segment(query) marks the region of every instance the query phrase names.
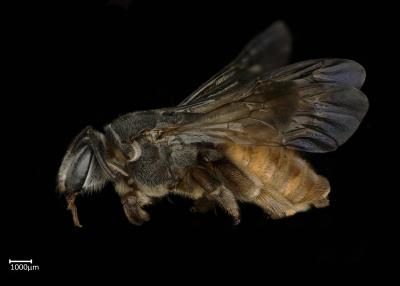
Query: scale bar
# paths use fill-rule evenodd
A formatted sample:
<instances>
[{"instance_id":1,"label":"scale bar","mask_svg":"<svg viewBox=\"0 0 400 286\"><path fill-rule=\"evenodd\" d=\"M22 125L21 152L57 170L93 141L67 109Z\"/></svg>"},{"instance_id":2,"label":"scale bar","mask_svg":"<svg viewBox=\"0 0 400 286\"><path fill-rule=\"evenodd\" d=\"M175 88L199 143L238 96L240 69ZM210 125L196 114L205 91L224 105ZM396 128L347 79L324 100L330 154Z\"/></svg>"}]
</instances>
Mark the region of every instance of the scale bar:
<instances>
[{"instance_id":1,"label":"scale bar","mask_svg":"<svg viewBox=\"0 0 400 286\"><path fill-rule=\"evenodd\" d=\"M28 260L15 260L9 259L9 264L14 263L28 263L32 264L32 259Z\"/></svg>"}]
</instances>

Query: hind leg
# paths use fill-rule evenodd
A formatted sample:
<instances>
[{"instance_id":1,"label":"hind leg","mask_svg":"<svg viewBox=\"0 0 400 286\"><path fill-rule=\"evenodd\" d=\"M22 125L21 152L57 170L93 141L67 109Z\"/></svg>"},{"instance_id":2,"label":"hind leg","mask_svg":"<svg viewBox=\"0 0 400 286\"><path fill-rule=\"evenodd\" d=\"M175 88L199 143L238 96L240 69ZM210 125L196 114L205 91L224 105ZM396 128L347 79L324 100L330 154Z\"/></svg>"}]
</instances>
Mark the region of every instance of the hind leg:
<instances>
[{"instance_id":1,"label":"hind leg","mask_svg":"<svg viewBox=\"0 0 400 286\"><path fill-rule=\"evenodd\" d=\"M255 204L260 207L273 218L279 218L292 215L296 212L291 202L290 202L278 192L272 189L266 189L264 185L255 178L251 178L248 176L232 163L226 160L221 160L214 163L214 168L218 177L234 194L239 200Z\"/></svg>"},{"instance_id":2,"label":"hind leg","mask_svg":"<svg viewBox=\"0 0 400 286\"><path fill-rule=\"evenodd\" d=\"M260 207L274 219L278 219L296 214L296 210L292 203L289 201L278 192L273 190L262 189L259 195L254 198L252 202Z\"/></svg>"}]
</instances>

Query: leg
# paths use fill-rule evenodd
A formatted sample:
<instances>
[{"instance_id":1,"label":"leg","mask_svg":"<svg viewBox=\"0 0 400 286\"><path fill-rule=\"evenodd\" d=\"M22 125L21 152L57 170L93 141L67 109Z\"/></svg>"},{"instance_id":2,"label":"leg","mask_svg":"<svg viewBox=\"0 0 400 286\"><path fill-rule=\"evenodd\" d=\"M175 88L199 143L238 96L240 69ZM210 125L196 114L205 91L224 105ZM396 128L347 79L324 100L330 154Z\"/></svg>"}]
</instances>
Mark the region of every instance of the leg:
<instances>
[{"instance_id":1,"label":"leg","mask_svg":"<svg viewBox=\"0 0 400 286\"><path fill-rule=\"evenodd\" d=\"M278 191L271 189L262 189L259 195L253 199L253 203L260 207L269 214L272 219L278 219L290 216L295 214L296 212L294 205L289 201L282 195Z\"/></svg>"},{"instance_id":2,"label":"leg","mask_svg":"<svg viewBox=\"0 0 400 286\"><path fill-rule=\"evenodd\" d=\"M253 203L260 207L269 214L272 218L276 219L292 215L296 213L295 206L278 191L270 187L268 187L262 184L257 177L251 178L229 161L221 160L214 164L215 169L218 176L223 183L225 185L234 193L235 197L242 201Z\"/></svg>"},{"instance_id":3,"label":"leg","mask_svg":"<svg viewBox=\"0 0 400 286\"><path fill-rule=\"evenodd\" d=\"M122 205L123 205L124 212L130 223L137 225L141 225L145 222L150 221L150 215L142 208L146 205L151 204L151 199L143 194L139 189L132 187L123 182L115 184L115 189L120 196Z\"/></svg>"},{"instance_id":4,"label":"leg","mask_svg":"<svg viewBox=\"0 0 400 286\"><path fill-rule=\"evenodd\" d=\"M201 168L197 168L192 170L191 174L196 183L205 190L207 199L214 201L230 215L234 218L234 224L238 224L240 221L240 214L238 205L234 196L230 190L229 190L223 185L214 177L206 170Z\"/></svg>"}]
</instances>

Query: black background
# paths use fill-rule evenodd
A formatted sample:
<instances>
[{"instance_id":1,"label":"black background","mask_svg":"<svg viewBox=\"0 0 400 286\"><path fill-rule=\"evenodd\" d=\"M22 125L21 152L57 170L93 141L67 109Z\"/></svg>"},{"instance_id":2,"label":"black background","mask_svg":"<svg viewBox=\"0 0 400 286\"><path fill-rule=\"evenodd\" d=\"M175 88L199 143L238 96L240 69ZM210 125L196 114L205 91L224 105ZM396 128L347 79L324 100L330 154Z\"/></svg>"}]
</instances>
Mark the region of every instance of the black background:
<instances>
[{"instance_id":1,"label":"black background","mask_svg":"<svg viewBox=\"0 0 400 286\"><path fill-rule=\"evenodd\" d=\"M120 277L148 274L149 282L159 275L154 269L174 269L176 273L239 275L245 268L253 273L248 279L263 275L272 264L282 268L306 268L311 272L316 265L333 265L348 266L374 263L377 226L381 223L376 215L381 194L386 192L381 182L384 164L379 162L383 148L380 142L385 133L382 118L388 95L384 90L390 55L386 47L391 46L392 33L388 28L395 23L387 8L352 5L348 3L320 3L307 6L285 2L205 3L169 4L132 2L128 9L103 1L90 4L49 5L34 3L13 7L3 27L10 49L2 55L9 64L5 82L10 104L2 104L5 143L10 143L2 151L10 161L6 165L5 190L7 201L5 208L6 242L2 259L31 259L40 266L40 274L59 273L64 276L96 272L111 273L118 270ZM172 196L172 203L165 200L149 208L152 220L140 227L130 225L123 214L119 199L109 184L101 194L79 199L77 203L83 229L75 229L63 199L55 191L58 167L69 143L78 132L89 124L98 129L116 117L127 112L175 105L232 59L251 38L278 19L284 19L292 31L294 39L292 62L321 57L351 58L362 64L368 73L363 90L370 100L370 109L363 123L352 139L334 153L307 156L317 170L331 181L331 207L311 211L278 221L269 220L259 208L242 204L242 224L232 227L229 218L220 211L204 215L191 214L188 210L191 202ZM174 281L180 275L168 274L164 279Z\"/></svg>"}]
</instances>

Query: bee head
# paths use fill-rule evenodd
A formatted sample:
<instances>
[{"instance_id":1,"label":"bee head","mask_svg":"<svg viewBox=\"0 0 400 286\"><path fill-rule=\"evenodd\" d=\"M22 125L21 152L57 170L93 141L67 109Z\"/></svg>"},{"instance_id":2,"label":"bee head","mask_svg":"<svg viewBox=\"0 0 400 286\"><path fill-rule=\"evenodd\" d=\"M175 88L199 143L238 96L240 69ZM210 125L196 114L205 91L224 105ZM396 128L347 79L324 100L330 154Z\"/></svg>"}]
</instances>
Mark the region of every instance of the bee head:
<instances>
[{"instance_id":1,"label":"bee head","mask_svg":"<svg viewBox=\"0 0 400 286\"><path fill-rule=\"evenodd\" d=\"M128 176L124 170L124 166L120 165L108 156L108 148L105 136L101 133L94 130L89 126L79 133L72 142L67 151L64 157L58 173L58 191L65 196L68 204L68 208L72 211L74 222L76 226L80 226L74 202L76 195L83 193L88 193L101 190L108 181L114 181L118 180L123 176Z\"/></svg>"},{"instance_id":2,"label":"bee head","mask_svg":"<svg viewBox=\"0 0 400 286\"><path fill-rule=\"evenodd\" d=\"M107 162L106 152L107 148L104 135L94 130L89 126L79 133L72 142L68 149L66 154L63 159L58 175L58 189L60 193L67 195L83 192L99 191L104 186L106 182L115 179L116 177L115 171L112 170Z\"/></svg>"}]
</instances>

